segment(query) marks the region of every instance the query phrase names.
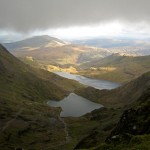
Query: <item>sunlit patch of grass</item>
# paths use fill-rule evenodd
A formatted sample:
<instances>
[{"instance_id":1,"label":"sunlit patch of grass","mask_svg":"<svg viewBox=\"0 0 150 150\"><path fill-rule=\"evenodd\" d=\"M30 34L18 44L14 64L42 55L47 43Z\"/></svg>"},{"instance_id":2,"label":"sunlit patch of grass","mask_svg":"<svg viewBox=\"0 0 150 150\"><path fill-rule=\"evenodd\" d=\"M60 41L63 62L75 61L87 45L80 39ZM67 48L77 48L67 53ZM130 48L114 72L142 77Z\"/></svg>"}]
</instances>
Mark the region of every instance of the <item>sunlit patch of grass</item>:
<instances>
[{"instance_id":1,"label":"sunlit patch of grass","mask_svg":"<svg viewBox=\"0 0 150 150\"><path fill-rule=\"evenodd\" d=\"M144 73L149 71L150 69L149 65L147 64L150 64L150 56L131 57L127 56L118 56L112 55L98 61L94 62L84 63L77 67L82 68L87 68L85 69L80 69L79 74L89 77L94 78L103 79L121 83L125 83L130 81Z\"/></svg>"}]
</instances>

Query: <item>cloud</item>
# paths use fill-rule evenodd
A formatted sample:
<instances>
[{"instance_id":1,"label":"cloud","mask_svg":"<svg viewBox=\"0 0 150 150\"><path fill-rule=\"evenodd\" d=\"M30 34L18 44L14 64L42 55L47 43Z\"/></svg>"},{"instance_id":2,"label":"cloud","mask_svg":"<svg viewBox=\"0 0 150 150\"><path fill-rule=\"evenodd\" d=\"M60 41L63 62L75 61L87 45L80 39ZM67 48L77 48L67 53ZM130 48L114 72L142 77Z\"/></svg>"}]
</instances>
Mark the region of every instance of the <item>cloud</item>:
<instances>
[{"instance_id":1,"label":"cloud","mask_svg":"<svg viewBox=\"0 0 150 150\"><path fill-rule=\"evenodd\" d=\"M113 21L115 20L123 22L134 23L144 22L149 23L150 19L149 15L150 13L150 0L0 0L0 29L6 29L13 30L19 32L26 32L34 30L45 30L51 28L56 28L74 26L81 26L101 23Z\"/></svg>"}]
</instances>

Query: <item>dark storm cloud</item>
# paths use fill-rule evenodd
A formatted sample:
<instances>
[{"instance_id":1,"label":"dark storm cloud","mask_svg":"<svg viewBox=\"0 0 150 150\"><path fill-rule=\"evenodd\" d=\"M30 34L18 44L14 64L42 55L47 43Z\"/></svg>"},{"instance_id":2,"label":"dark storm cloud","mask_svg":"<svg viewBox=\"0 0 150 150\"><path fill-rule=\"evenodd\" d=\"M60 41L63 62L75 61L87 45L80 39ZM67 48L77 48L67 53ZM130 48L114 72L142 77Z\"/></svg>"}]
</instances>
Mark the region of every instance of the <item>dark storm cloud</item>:
<instances>
[{"instance_id":1,"label":"dark storm cloud","mask_svg":"<svg viewBox=\"0 0 150 150\"><path fill-rule=\"evenodd\" d=\"M80 25L93 24L97 23L110 21L114 20L118 20L130 22L139 22L143 21L148 22L150 21L149 13L150 15L150 0L0 0L0 29L8 29L20 31L27 31L35 29L45 29L50 28L63 27L75 25Z\"/></svg>"}]
</instances>

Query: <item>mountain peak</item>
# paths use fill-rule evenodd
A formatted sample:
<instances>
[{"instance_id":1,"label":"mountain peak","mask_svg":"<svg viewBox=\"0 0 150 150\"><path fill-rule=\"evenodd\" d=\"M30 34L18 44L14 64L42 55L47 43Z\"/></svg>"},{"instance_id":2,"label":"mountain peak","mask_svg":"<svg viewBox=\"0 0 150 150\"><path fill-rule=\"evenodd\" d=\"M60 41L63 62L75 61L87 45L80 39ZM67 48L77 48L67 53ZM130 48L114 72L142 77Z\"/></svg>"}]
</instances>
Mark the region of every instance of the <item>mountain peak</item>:
<instances>
[{"instance_id":1,"label":"mountain peak","mask_svg":"<svg viewBox=\"0 0 150 150\"><path fill-rule=\"evenodd\" d=\"M25 47L42 47L46 45L58 46L67 44L67 43L59 39L46 35L41 35L39 36L35 36L25 39L21 41L11 43L7 43L3 44L6 48L10 50L14 50L21 49Z\"/></svg>"},{"instance_id":2,"label":"mountain peak","mask_svg":"<svg viewBox=\"0 0 150 150\"><path fill-rule=\"evenodd\" d=\"M34 41L38 42L36 41L41 42L46 42L57 41L61 43L66 43L62 41L61 40L54 37L53 37L46 35L40 35L38 36L34 36L30 38L23 40L21 41L31 41L34 42Z\"/></svg>"},{"instance_id":3,"label":"mountain peak","mask_svg":"<svg viewBox=\"0 0 150 150\"><path fill-rule=\"evenodd\" d=\"M39 36L34 36L27 39L31 39L29 40L33 39L37 39L35 40L40 39L51 41L49 40L57 39L48 35L37 35ZM25 40L27 40L26 38ZM58 38L58 40L59 40L59 39Z\"/></svg>"}]
</instances>

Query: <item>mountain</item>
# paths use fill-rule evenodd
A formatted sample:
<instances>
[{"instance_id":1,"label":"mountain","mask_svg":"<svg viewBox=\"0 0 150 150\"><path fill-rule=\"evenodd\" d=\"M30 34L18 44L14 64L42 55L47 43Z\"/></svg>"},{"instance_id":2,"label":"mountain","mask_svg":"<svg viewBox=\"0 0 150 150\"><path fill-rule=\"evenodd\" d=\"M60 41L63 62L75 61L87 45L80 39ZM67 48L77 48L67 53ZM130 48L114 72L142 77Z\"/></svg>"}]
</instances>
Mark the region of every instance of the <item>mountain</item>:
<instances>
[{"instance_id":1,"label":"mountain","mask_svg":"<svg viewBox=\"0 0 150 150\"><path fill-rule=\"evenodd\" d=\"M109 107L113 106L113 108L117 107L121 107L129 104L132 103L138 99L145 90L149 88L150 84L150 72L148 72L126 84L118 88L111 90L101 90L95 89L91 87L89 87L78 89L75 91L77 94L82 96L86 98L95 102L97 102L107 107ZM142 84L142 88L141 86Z\"/></svg>"},{"instance_id":2,"label":"mountain","mask_svg":"<svg viewBox=\"0 0 150 150\"><path fill-rule=\"evenodd\" d=\"M116 126L112 131L110 135L106 140L107 143L116 143L120 141L123 143L124 142L128 142L132 140L134 139L135 140L134 142L132 141L132 143L136 142L136 141L140 136L145 134L145 138L150 136L147 135L150 134L150 125L149 127L150 121L149 117L150 111L150 88L146 90L145 90L143 94L139 97L136 103L137 103L136 105L124 111L119 121ZM137 135L139 136L137 139L133 136L137 136Z\"/></svg>"},{"instance_id":3,"label":"mountain","mask_svg":"<svg viewBox=\"0 0 150 150\"><path fill-rule=\"evenodd\" d=\"M98 91L100 90L90 89L86 88L83 93L83 89L81 95L94 100L95 95L95 100L107 106L102 109L95 110L91 113L87 114L85 117L92 121L98 121L99 125L92 130L87 136L80 140L80 142L76 145L74 149L101 150L105 150L109 149L116 150L122 149L121 150L145 149L150 149L149 141L150 137L150 125L149 127L150 120L149 116L150 110L150 72L144 74L138 78L123 86L119 88L110 91L104 90ZM93 94L93 99L92 97Z\"/></svg>"},{"instance_id":4,"label":"mountain","mask_svg":"<svg viewBox=\"0 0 150 150\"><path fill-rule=\"evenodd\" d=\"M49 35L44 35L42 36L37 36L33 37L20 41L12 43L4 43L3 45L8 49L11 51L16 50L20 50L32 48L36 48L35 49L39 47L42 47L50 43L51 43L51 46L54 46L65 45L66 43L56 38L48 36Z\"/></svg>"},{"instance_id":5,"label":"mountain","mask_svg":"<svg viewBox=\"0 0 150 150\"><path fill-rule=\"evenodd\" d=\"M118 82L124 83L132 80L144 73L150 70L150 65L149 67L150 61L150 55L148 56L140 56L134 57L130 56L126 56L118 54L115 54L111 55L102 59L93 61L79 65L77 70L79 71L79 74L89 77L95 78L108 80Z\"/></svg>"},{"instance_id":6,"label":"mountain","mask_svg":"<svg viewBox=\"0 0 150 150\"><path fill-rule=\"evenodd\" d=\"M79 44L81 44L99 47L110 48L118 47L133 46L142 45L140 46L144 45L147 46L145 45L149 46L150 39L149 38L145 39L128 38L120 38L122 37L118 38L120 37L116 38L115 37L113 38L99 38L91 39L83 40L71 41Z\"/></svg>"},{"instance_id":7,"label":"mountain","mask_svg":"<svg viewBox=\"0 0 150 150\"><path fill-rule=\"evenodd\" d=\"M137 56L146 55L150 55L150 50L149 52L150 46L150 39L142 39L144 40L136 39L120 38L96 38L94 39L80 40L72 41L72 43L83 45L98 47L105 48L109 49L112 53L123 53L127 55L133 55Z\"/></svg>"},{"instance_id":8,"label":"mountain","mask_svg":"<svg viewBox=\"0 0 150 150\"><path fill-rule=\"evenodd\" d=\"M113 48L108 49L113 53L117 53L128 56L143 56L150 55L150 50L149 52L150 47L148 42L148 45L143 45L145 46L141 45L143 46L128 46Z\"/></svg>"},{"instance_id":9,"label":"mountain","mask_svg":"<svg viewBox=\"0 0 150 150\"><path fill-rule=\"evenodd\" d=\"M119 39L122 41L115 39L112 41L116 43L125 41L128 46L124 47L110 48L98 48L89 46L77 45L65 42L56 38L50 37L45 35L43 36L36 36L31 38L16 42L12 43L5 43L4 45L8 48L10 52L24 62L34 67L41 68L50 71L65 71L73 73L78 73L85 76L95 78L108 80L116 82L125 83L139 76L149 70L149 55L148 55L149 51L148 40L146 45L138 40L127 40ZM145 45L145 50L140 49L139 53L135 45L138 43L141 46ZM147 56L137 56L139 55L147 55ZM129 44L130 42L135 44Z\"/></svg>"},{"instance_id":10,"label":"mountain","mask_svg":"<svg viewBox=\"0 0 150 150\"><path fill-rule=\"evenodd\" d=\"M117 38L119 39L113 38L114 39L109 38L111 39L107 38L93 38L95 39L80 40L72 41L73 43L83 45L93 46L97 47L110 48L117 47L130 46L128 45L132 46L135 45L135 41L131 39L121 39Z\"/></svg>"},{"instance_id":11,"label":"mountain","mask_svg":"<svg viewBox=\"0 0 150 150\"><path fill-rule=\"evenodd\" d=\"M51 149L56 150L60 149L64 150L79 149L104 149L102 150L111 149L120 149L125 150L134 148L135 149L149 149L149 100L150 78L150 71L144 74L138 78L116 89L110 90L99 90L89 87L86 88L74 81L65 79L54 74L40 69L32 68L19 60L7 51L4 47L0 45L0 132L0 149L6 150L17 149ZM68 95L70 92L74 92L95 102L102 103L105 107L96 110L81 117L77 118L70 117L66 118L60 118L59 116L61 109L47 106L47 100L51 99L59 100Z\"/></svg>"},{"instance_id":12,"label":"mountain","mask_svg":"<svg viewBox=\"0 0 150 150\"><path fill-rule=\"evenodd\" d=\"M5 43L2 45L6 46L11 53L17 57L22 58L30 57L34 61L35 61L44 66L52 65L59 66L73 66L73 65L89 61L105 57L111 54L107 49L93 47L76 45L74 44L67 43L58 39L52 37L46 36L37 36L25 40L12 43Z\"/></svg>"},{"instance_id":13,"label":"mountain","mask_svg":"<svg viewBox=\"0 0 150 150\"><path fill-rule=\"evenodd\" d=\"M33 68L23 63L11 54L0 44L0 149L6 150L15 149L40 149L44 147L47 148L53 148L66 142L66 133L64 129L64 122L58 117L60 112L60 108L52 108L46 104L49 99L54 100L60 100L66 96L75 89L81 86L77 82L70 80L65 79L56 75L43 70Z\"/></svg>"},{"instance_id":14,"label":"mountain","mask_svg":"<svg viewBox=\"0 0 150 150\"><path fill-rule=\"evenodd\" d=\"M56 75L43 70L39 69L32 68L27 65L26 65L20 61L12 55L2 46L0 46L1 50L0 57L1 57L0 61L1 71L1 77L4 78L4 79L0 81L6 83L4 82L10 81L9 85L5 84L6 88L8 86L10 87L11 83L13 86L13 82L15 82L15 87L19 89L18 90L17 92L21 94L21 91L19 91L20 86L28 86L24 88L26 88L29 95L33 96L33 100L34 98L34 94L41 96L45 95L45 98L53 99L54 98L56 99L61 99L63 95L66 95L67 90L72 91L72 89L74 89L73 84L75 84L76 87L76 82L59 77ZM64 84L64 87L62 89L61 85L66 81L70 84L68 89L67 85ZM39 89L34 88L34 86L38 86L44 86L42 87L46 89L44 90L43 88L43 91ZM53 91L57 90L58 88L58 92L54 93ZM61 95L60 98L58 93L61 93L59 94ZM7 90L10 92L12 91ZM73 85L72 88L71 85ZM23 90L22 93L23 95Z\"/></svg>"}]
</instances>

